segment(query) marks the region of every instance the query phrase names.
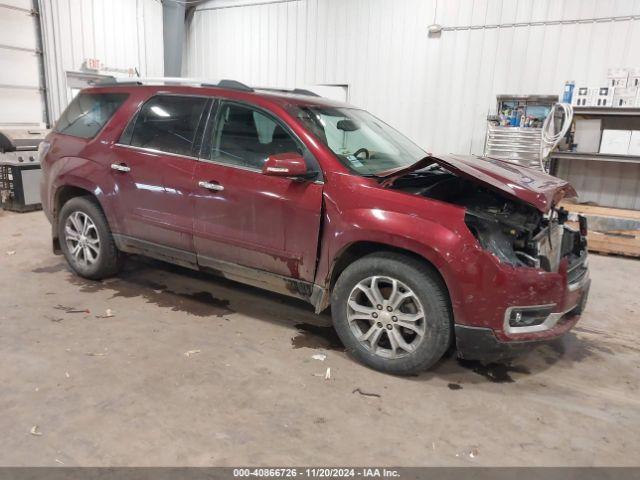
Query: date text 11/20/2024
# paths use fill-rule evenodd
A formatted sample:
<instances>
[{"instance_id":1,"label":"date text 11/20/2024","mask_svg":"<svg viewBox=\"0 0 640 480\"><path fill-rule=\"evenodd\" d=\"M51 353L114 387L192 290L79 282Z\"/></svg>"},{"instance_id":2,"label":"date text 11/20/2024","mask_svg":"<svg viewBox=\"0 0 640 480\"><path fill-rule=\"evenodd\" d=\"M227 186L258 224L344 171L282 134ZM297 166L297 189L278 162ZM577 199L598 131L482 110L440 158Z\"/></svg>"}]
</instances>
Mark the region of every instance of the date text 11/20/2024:
<instances>
[{"instance_id":1,"label":"date text 11/20/2024","mask_svg":"<svg viewBox=\"0 0 640 480\"><path fill-rule=\"evenodd\" d=\"M399 473L397 470L384 468L252 468L233 469L233 476L237 478L245 477L272 478L292 478L296 477L319 478L335 478L339 477L348 478L399 478Z\"/></svg>"}]
</instances>

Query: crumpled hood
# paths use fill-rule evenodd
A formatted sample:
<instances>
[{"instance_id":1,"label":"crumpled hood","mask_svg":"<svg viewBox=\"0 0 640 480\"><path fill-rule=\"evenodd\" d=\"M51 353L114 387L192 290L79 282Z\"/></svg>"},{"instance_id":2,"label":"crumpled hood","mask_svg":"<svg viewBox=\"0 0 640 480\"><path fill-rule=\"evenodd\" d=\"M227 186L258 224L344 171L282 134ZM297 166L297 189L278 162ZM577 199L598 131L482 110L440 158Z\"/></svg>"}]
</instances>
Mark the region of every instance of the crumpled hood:
<instances>
[{"instance_id":1,"label":"crumpled hood","mask_svg":"<svg viewBox=\"0 0 640 480\"><path fill-rule=\"evenodd\" d=\"M513 199L519 200L532 206L545 213L564 198L576 197L578 192L566 181L536 170L489 157L480 157L449 155L430 156L424 159L422 168L434 162L451 172L455 174L505 194ZM388 185L394 180L415 169L411 168L405 168L383 173L384 184Z\"/></svg>"}]
</instances>

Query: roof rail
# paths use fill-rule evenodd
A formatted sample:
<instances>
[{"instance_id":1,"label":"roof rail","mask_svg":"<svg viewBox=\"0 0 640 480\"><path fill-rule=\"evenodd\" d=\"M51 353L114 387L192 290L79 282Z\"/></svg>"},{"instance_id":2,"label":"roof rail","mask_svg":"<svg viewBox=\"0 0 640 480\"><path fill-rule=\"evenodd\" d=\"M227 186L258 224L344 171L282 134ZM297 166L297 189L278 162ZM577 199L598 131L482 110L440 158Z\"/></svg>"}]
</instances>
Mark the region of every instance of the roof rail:
<instances>
[{"instance_id":1,"label":"roof rail","mask_svg":"<svg viewBox=\"0 0 640 480\"><path fill-rule=\"evenodd\" d=\"M203 83L202 86L209 86L221 88L225 88L239 90L253 93L254 89L238 81L234 80L226 79L221 79L217 84Z\"/></svg>"},{"instance_id":2,"label":"roof rail","mask_svg":"<svg viewBox=\"0 0 640 480\"><path fill-rule=\"evenodd\" d=\"M94 85L104 86L109 85L189 85L224 88L250 92L254 91L252 88L240 82L233 80L223 79L219 81L215 81L195 78L177 77L119 77L109 76L108 78L97 80Z\"/></svg>"},{"instance_id":3,"label":"roof rail","mask_svg":"<svg viewBox=\"0 0 640 480\"><path fill-rule=\"evenodd\" d=\"M297 88L291 89L276 88L264 87L258 87L259 90L275 92L288 93L300 95L312 96L316 97L320 97L320 95L316 93L306 89L301 89Z\"/></svg>"},{"instance_id":4,"label":"roof rail","mask_svg":"<svg viewBox=\"0 0 640 480\"><path fill-rule=\"evenodd\" d=\"M302 95L313 96L317 97L321 97L322 96L312 91L305 89L294 88L292 91L292 93Z\"/></svg>"}]
</instances>

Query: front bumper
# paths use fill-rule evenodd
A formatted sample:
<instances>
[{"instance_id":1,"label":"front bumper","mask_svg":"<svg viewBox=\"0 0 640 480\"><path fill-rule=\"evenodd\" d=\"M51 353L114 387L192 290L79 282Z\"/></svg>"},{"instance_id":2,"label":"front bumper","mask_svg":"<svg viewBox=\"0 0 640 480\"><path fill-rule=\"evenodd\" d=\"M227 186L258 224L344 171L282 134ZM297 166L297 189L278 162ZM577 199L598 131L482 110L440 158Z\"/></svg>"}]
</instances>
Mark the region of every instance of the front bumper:
<instances>
[{"instance_id":1,"label":"front bumper","mask_svg":"<svg viewBox=\"0 0 640 480\"><path fill-rule=\"evenodd\" d=\"M489 362L510 359L564 335L578 322L587 302L590 284L590 280L588 277L581 281L580 288L575 290L579 295L577 302L569 310L559 313L552 313L546 321L536 330L513 334L505 336L503 331L497 334L493 329L455 324L456 346L458 356L463 359L478 360Z\"/></svg>"},{"instance_id":2,"label":"front bumper","mask_svg":"<svg viewBox=\"0 0 640 480\"><path fill-rule=\"evenodd\" d=\"M486 362L493 362L509 360L534 349L551 340L538 340L506 342L499 341L492 330L488 328L464 326L465 325L455 325L456 347L458 357L462 359L475 360Z\"/></svg>"}]
</instances>

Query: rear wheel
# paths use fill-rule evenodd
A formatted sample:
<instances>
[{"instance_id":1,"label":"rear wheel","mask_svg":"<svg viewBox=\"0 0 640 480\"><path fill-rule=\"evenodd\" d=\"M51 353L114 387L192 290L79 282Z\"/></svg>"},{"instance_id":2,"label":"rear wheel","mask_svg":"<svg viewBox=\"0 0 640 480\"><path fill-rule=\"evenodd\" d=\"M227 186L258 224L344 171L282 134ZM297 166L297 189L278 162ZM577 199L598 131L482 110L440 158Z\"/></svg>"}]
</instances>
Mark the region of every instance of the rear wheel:
<instances>
[{"instance_id":1,"label":"rear wheel","mask_svg":"<svg viewBox=\"0 0 640 480\"><path fill-rule=\"evenodd\" d=\"M83 277L93 279L101 279L117 274L121 264L121 255L116 247L107 221L97 202L90 197L76 197L69 200L62 208L59 215L58 232L61 248L68 263L77 274Z\"/></svg>"},{"instance_id":2,"label":"rear wheel","mask_svg":"<svg viewBox=\"0 0 640 480\"><path fill-rule=\"evenodd\" d=\"M367 365L381 371L397 374L412 374L429 368L439 360L450 345L452 324L447 291L437 273L427 266L407 256L391 252L380 252L363 257L346 268L337 281L332 293L332 312L334 324L338 334L350 353Z\"/></svg>"}]
</instances>

